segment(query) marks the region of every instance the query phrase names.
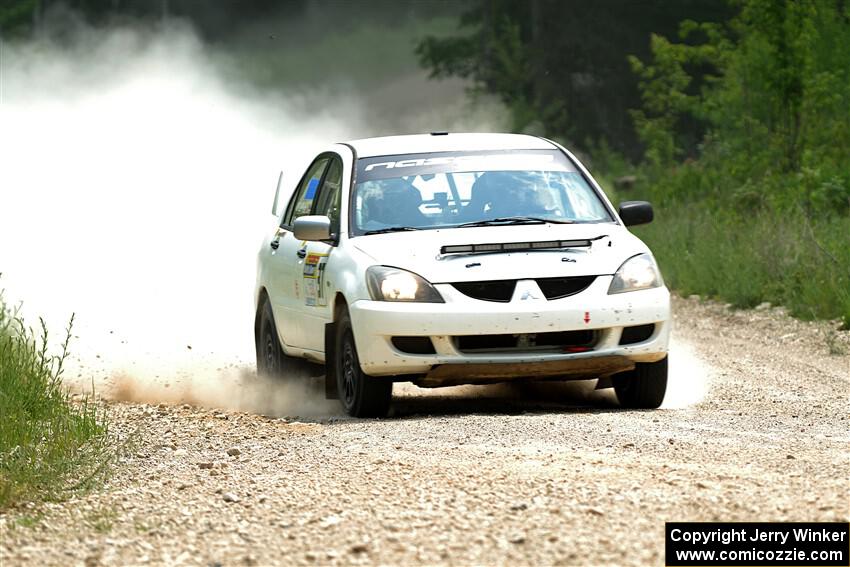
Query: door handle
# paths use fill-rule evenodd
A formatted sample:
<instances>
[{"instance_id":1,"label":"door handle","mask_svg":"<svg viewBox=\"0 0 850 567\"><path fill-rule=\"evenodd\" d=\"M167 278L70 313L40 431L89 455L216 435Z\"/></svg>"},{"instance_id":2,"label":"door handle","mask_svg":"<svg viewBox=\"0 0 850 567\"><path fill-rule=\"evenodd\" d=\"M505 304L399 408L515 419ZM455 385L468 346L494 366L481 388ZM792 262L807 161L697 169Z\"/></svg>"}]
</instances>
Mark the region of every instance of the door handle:
<instances>
[{"instance_id":1,"label":"door handle","mask_svg":"<svg viewBox=\"0 0 850 567\"><path fill-rule=\"evenodd\" d=\"M275 250L277 250L279 246L279 240L277 239L270 241L270 247Z\"/></svg>"},{"instance_id":2,"label":"door handle","mask_svg":"<svg viewBox=\"0 0 850 567\"><path fill-rule=\"evenodd\" d=\"M307 254L306 249L299 249L297 252L297 256L300 258L305 258Z\"/></svg>"}]
</instances>

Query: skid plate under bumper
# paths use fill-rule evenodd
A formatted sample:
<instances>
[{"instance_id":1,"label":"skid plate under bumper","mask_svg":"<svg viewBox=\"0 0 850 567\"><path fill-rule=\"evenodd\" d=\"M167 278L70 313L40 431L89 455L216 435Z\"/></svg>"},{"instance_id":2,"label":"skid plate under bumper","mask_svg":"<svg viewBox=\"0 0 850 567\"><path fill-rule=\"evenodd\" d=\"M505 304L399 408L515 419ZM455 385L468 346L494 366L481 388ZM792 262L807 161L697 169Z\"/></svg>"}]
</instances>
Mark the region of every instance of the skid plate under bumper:
<instances>
[{"instance_id":1,"label":"skid plate under bumper","mask_svg":"<svg viewBox=\"0 0 850 567\"><path fill-rule=\"evenodd\" d=\"M558 379L567 380L596 378L634 369L636 362L625 356L612 355L608 356L545 361L498 363L472 363L444 364L435 366L423 377L413 382L419 387L436 387L469 384L483 384L522 379Z\"/></svg>"}]
</instances>

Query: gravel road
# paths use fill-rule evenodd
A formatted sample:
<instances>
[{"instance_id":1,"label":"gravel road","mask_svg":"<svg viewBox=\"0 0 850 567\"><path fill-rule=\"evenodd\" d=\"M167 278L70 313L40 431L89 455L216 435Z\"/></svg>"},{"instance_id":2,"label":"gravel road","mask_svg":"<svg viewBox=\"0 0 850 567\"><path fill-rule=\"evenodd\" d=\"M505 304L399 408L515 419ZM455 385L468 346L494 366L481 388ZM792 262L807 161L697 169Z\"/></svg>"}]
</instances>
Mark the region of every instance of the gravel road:
<instances>
[{"instance_id":1,"label":"gravel road","mask_svg":"<svg viewBox=\"0 0 850 567\"><path fill-rule=\"evenodd\" d=\"M0 563L65 565L182 564L190 565L483 564L492 565L663 564L664 521L846 521L850 518L848 396L850 392L850 338L832 323L805 323L788 318L779 310L732 311L719 304L679 298L674 304L676 338L688 344L708 372L708 390L703 400L684 407L642 412L618 410L610 397L571 387L462 389L449 395L399 390L392 419L360 421L337 416L318 418L272 417L189 406L114 402L106 405L119 435L138 430L136 444L101 490L65 502L34 505L0 514ZM689 380L703 380L681 363L673 377L679 391L690 392Z\"/></svg>"}]
</instances>

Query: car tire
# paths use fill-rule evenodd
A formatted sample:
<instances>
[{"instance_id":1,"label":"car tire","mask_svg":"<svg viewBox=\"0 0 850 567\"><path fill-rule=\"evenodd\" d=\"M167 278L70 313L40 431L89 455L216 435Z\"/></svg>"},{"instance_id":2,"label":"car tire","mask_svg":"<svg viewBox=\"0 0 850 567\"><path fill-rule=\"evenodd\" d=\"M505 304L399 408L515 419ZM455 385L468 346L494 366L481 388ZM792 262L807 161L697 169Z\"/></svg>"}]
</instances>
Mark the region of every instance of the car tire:
<instances>
[{"instance_id":1,"label":"car tire","mask_svg":"<svg viewBox=\"0 0 850 567\"><path fill-rule=\"evenodd\" d=\"M353 331L348 313L344 312L337 323L336 328L335 370L339 398L346 412L353 417L385 417L390 409L393 384L391 380L375 378L364 373L360 367Z\"/></svg>"},{"instance_id":2,"label":"car tire","mask_svg":"<svg viewBox=\"0 0 850 567\"><path fill-rule=\"evenodd\" d=\"M660 407L665 395L668 376L668 356L659 361L650 363L637 363L635 369L631 371L614 375L612 379L617 398L621 407L633 409L654 409Z\"/></svg>"},{"instance_id":3,"label":"car tire","mask_svg":"<svg viewBox=\"0 0 850 567\"><path fill-rule=\"evenodd\" d=\"M297 360L285 354L280 343L271 306L268 300L264 300L260 309L258 330L255 338L258 375L281 379L283 378L290 379L295 377Z\"/></svg>"}]
</instances>

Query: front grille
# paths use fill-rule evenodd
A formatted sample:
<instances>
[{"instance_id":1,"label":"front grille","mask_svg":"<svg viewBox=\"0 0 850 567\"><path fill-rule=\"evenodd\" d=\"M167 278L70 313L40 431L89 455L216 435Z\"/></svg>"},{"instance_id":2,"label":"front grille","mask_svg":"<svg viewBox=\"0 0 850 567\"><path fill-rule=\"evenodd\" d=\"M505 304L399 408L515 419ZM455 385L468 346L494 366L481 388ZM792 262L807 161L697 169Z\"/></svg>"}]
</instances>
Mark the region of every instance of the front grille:
<instances>
[{"instance_id":1,"label":"front grille","mask_svg":"<svg viewBox=\"0 0 850 567\"><path fill-rule=\"evenodd\" d=\"M618 345L628 345L642 342L650 338L654 332L655 328L655 324L646 324L648 325L643 325L627 327L624 328Z\"/></svg>"},{"instance_id":2,"label":"front grille","mask_svg":"<svg viewBox=\"0 0 850 567\"><path fill-rule=\"evenodd\" d=\"M563 352L579 352L585 350L591 350L597 341L597 332L592 330L580 330L578 331L569 331L521 334L503 334L456 336L454 340L457 349L461 352L468 353L481 352L530 351L543 350Z\"/></svg>"},{"instance_id":3,"label":"front grille","mask_svg":"<svg viewBox=\"0 0 850 567\"><path fill-rule=\"evenodd\" d=\"M514 292L516 280L494 280L492 281L466 282L461 282L452 284L458 291L467 296L476 299L495 302L509 302Z\"/></svg>"},{"instance_id":4,"label":"front grille","mask_svg":"<svg viewBox=\"0 0 850 567\"><path fill-rule=\"evenodd\" d=\"M584 290L590 286L596 278L596 276L579 276L573 277L539 278L536 281L542 292L548 300L558 299L576 294Z\"/></svg>"},{"instance_id":5,"label":"front grille","mask_svg":"<svg viewBox=\"0 0 850 567\"><path fill-rule=\"evenodd\" d=\"M435 350L430 337L412 336L394 336L391 340L394 347L399 351L410 354L435 354Z\"/></svg>"},{"instance_id":6,"label":"front grille","mask_svg":"<svg viewBox=\"0 0 850 567\"><path fill-rule=\"evenodd\" d=\"M517 280L492 280L490 281L468 282L459 282L451 284L456 290L469 297L485 301L498 302L509 302L513 295ZM573 277L538 278L535 280L546 298L550 301L574 295L588 288L596 278L596 276L579 276Z\"/></svg>"}]
</instances>

